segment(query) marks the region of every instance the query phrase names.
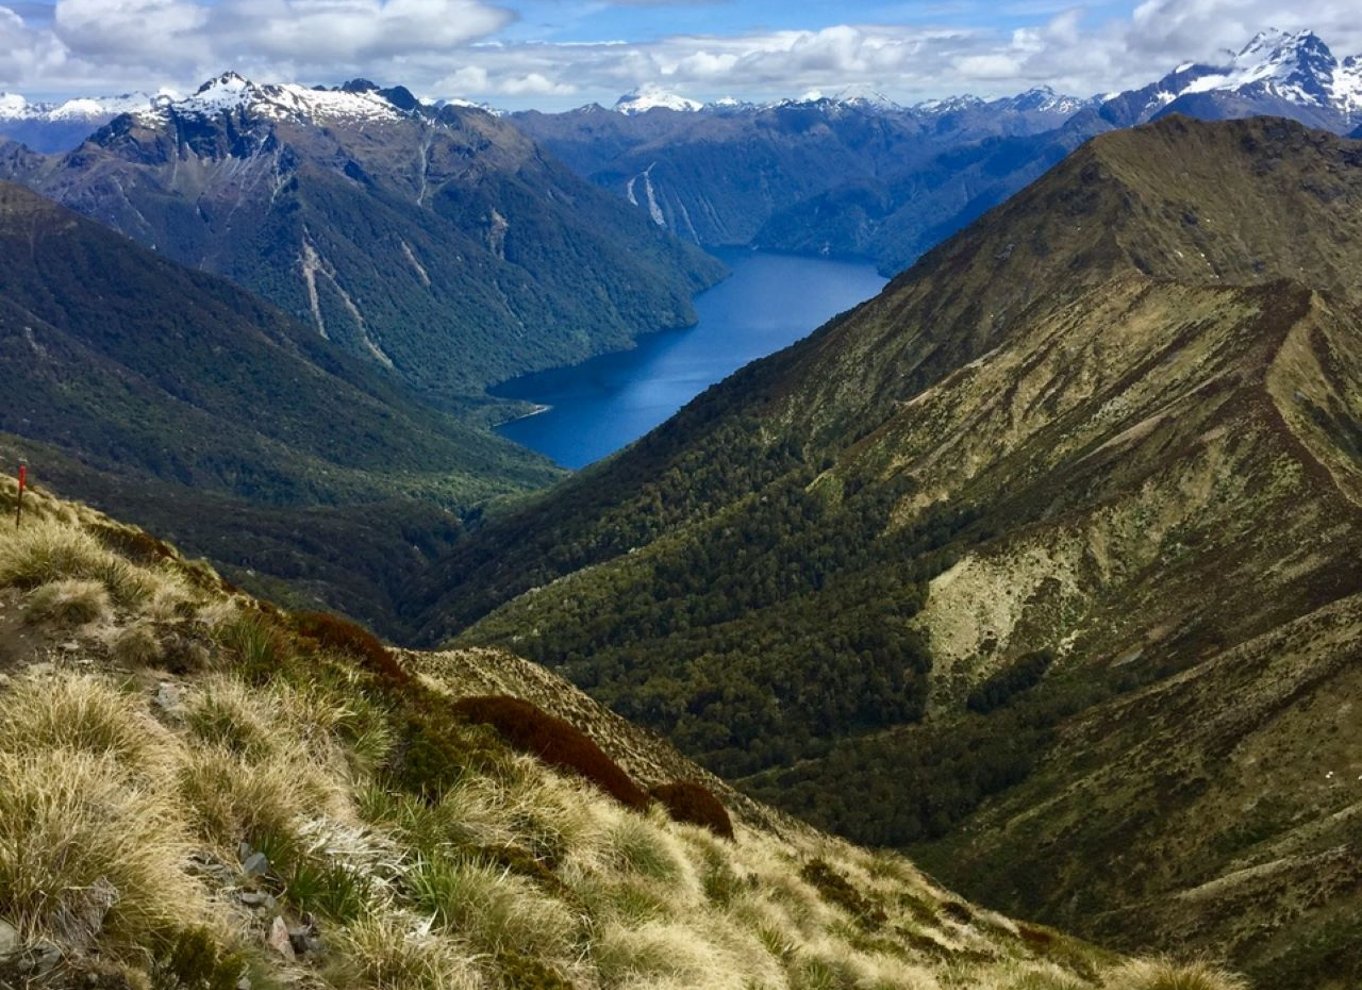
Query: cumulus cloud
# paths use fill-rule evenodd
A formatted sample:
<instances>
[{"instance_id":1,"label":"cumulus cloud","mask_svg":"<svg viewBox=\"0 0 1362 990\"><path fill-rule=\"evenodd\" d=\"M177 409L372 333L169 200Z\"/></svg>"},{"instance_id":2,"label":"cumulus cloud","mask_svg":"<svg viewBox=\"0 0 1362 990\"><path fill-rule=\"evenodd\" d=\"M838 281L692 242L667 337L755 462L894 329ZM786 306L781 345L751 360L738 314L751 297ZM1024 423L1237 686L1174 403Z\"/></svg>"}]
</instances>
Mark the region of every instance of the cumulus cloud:
<instances>
[{"instance_id":1,"label":"cumulus cloud","mask_svg":"<svg viewBox=\"0 0 1362 990\"><path fill-rule=\"evenodd\" d=\"M610 41L566 43L524 40L527 25L506 34L516 0L59 0L49 22L0 6L0 89L89 91L98 85L126 89L171 84L185 88L227 66L265 80L336 82L355 74L406 85L427 96L458 96L516 106L561 107L593 99L605 101L642 84L654 84L699 99L728 95L764 100L818 89L827 93L873 88L897 99L909 100L969 92L989 97L1044 83L1080 95L1144 85L1184 60L1214 60L1268 26L1316 28L1339 55L1362 51L1362 24L1354 15L1355 0L1315 0L1307 10L1267 0L1137 0L1119 17L1063 0L1015 0L1004 12L1026 25L1006 32L950 21L954 5L940 4L937 24L841 24L815 29L665 35L638 42ZM601 0L600 6L649 6L652 0ZM707 0L671 0L689 5Z\"/></svg>"}]
</instances>

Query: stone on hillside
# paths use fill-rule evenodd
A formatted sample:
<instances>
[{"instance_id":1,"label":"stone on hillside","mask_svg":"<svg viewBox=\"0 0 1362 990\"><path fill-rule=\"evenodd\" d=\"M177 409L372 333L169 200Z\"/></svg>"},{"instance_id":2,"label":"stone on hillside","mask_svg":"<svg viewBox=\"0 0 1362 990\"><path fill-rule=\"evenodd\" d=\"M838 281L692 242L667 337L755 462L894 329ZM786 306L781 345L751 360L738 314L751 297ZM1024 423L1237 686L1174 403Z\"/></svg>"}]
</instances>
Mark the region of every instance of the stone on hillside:
<instances>
[{"instance_id":1,"label":"stone on hillside","mask_svg":"<svg viewBox=\"0 0 1362 990\"><path fill-rule=\"evenodd\" d=\"M268 947L288 960L294 960L295 954L288 927L282 917L276 916L273 920L265 941Z\"/></svg>"},{"instance_id":2,"label":"stone on hillside","mask_svg":"<svg viewBox=\"0 0 1362 990\"><path fill-rule=\"evenodd\" d=\"M18 953L23 945L18 931L15 927L4 920L0 920L0 959L5 959Z\"/></svg>"},{"instance_id":3,"label":"stone on hillside","mask_svg":"<svg viewBox=\"0 0 1362 990\"><path fill-rule=\"evenodd\" d=\"M248 876L259 876L265 874L269 868L269 861L265 854L258 852L254 852L246 858L242 865L243 872Z\"/></svg>"}]
</instances>

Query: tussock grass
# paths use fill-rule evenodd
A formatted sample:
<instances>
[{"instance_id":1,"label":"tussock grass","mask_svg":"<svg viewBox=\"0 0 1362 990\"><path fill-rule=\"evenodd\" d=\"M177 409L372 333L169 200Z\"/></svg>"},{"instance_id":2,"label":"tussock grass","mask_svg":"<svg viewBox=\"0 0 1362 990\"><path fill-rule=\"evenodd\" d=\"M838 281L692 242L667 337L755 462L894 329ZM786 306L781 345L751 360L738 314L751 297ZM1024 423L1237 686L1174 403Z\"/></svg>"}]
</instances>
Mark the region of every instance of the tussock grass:
<instances>
[{"instance_id":1,"label":"tussock grass","mask_svg":"<svg viewBox=\"0 0 1362 990\"><path fill-rule=\"evenodd\" d=\"M338 931L335 940L340 957L328 975L328 982L339 990L359 987L374 990L482 990L483 985L472 953L457 943L431 934L425 921L409 915L387 914L362 920Z\"/></svg>"},{"instance_id":2,"label":"tussock grass","mask_svg":"<svg viewBox=\"0 0 1362 990\"><path fill-rule=\"evenodd\" d=\"M732 971L731 962L717 946L687 925L671 921L649 921L637 926L610 923L605 927L594 947L594 956L604 987L691 987L699 990L742 989L745 984L742 973Z\"/></svg>"},{"instance_id":3,"label":"tussock grass","mask_svg":"<svg viewBox=\"0 0 1362 990\"><path fill-rule=\"evenodd\" d=\"M108 549L86 530L54 518L30 520L0 543L0 586L31 588L65 579L93 580L103 584L116 603L122 606L134 606L149 600L161 586L161 579L148 569L137 567Z\"/></svg>"},{"instance_id":4,"label":"tussock grass","mask_svg":"<svg viewBox=\"0 0 1362 990\"><path fill-rule=\"evenodd\" d=\"M305 823L314 818L346 814L343 783L330 778L307 760L305 753L283 754L271 759L254 761L220 745L197 747L187 753L179 769L178 792L198 836L230 859L242 841L258 849L270 843L291 850L299 845Z\"/></svg>"},{"instance_id":5,"label":"tussock grass","mask_svg":"<svg viewBox=\"0 0 1362 990\"><path fill-rule=\"evenodd\" d=\"M78 626L110 621L112 617L112 605L107 589L101 582L85 579L62 579L41 585L28 596L26 620L31 623L50 623L63 626Z\"/></svg>"},{"instance_id":6,"label":"tussock grass","mask_svg":"<svg viewBox=\"0 0 1362 990\"><path fill-rule=\"evenodd\" d=\"M155 945L178 927L202 919L207 907L201 890L184 869L190 848L187 833L172 804L147 788L132 784L113 756L58 750L9 754L0 763L0 915L16 924L25 939L48 937L67 944L97 941L106 950L130 953L140 946Z\"/></svg>"},{"instance_id":7,"label":"tussock grass","mask_svg":"<svg viewBox=\"0 0 1362 990\"><path fill-rule=\"evenodd\" d=\"M1247 981L1223 969L1206 962L1179 963L1167 960L1131 960L1108 974L1102 982L1103 990L1250 990Z\"/></svg>"},{"instance_id":8,"label":"tussock grass","mask_svg":"<svg viewBox=\"0 0 1362 990\"><path fill-rule=\"evenodd\" d=\"M143 621L113 629L107 637L107 644L114 659L121 664L132 667L143 667L151 665L160 659L162 651L161 642L152 627Z\"/></svg>"},{"instance_id":9,"label":"tussock grass","mask_svg":"<svg viewBox=\"0 0 1362 990\"><path fill-rule=\"evenodd\" d=\"M433 917L440 926L465 939L479 951L495 954L511 951L559 960L569 956L578 928L578 921L567 907L504 867L462 858L437 857L420 861L405 879L418 910Z\"/></svg>"},{"instance_id":10,"label":"tussock grass","mask_svg":"<svg viewBox=\"0 0 1362 990\"><path fill-rule=\"evenodd\" d=\"M1054 966L1041 967L1029 966L1015 974L999 981L1000 990L1090 990L1091 984L1066 971Z\"/></svg>"},{"instance_id":11,"label":"tussock grass","mask_svg":"<svg viewBox=\"0 0 1362 990\"><path fill-rule=\"evenodd\" d=\"M49 677L26 677L16 683L4 697L0 710L0 757L9 758L48 754L59 760L62 754L79 754L108 761L108 769L128 775L159 776L170 766L172 743L166 730L150 716L142 700L116 689L106 681L86 674Z\"/></svg>"}]
</instances>

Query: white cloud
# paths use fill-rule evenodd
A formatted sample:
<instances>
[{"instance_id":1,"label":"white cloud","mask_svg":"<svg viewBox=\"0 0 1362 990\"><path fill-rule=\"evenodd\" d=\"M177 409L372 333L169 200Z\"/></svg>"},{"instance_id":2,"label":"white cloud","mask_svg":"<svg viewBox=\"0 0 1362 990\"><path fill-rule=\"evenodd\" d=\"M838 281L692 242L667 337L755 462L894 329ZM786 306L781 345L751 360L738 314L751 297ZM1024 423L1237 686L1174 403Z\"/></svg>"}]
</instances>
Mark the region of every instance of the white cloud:
<instances>
[{"instance_id":1,"label":"white cloud","mask_svg":"<svg viewBox=\"0 0 1362 990\"><path fill-rule=\"evenodd\" d=\"M427 96L458 96L510 105L565 106L594 99L609 103L620 93L648 82L702 100L726 95L763 100L816 89L829 93L869 86L903 101L966 92L996 96L1044 83L1082 95L1145 84L1186 59L1211 59L1223 48L1238 48L1263 27L1314 27L1340 55L1362 51L1362 23L1354 15L1355 0L1318 0L1291 9L1271 0L1133 0L1127 15L1100 19L1085 6L1061 0L1018 0L1009 10L1034 20L1022 29L1003 32L950 23L952 4L940 4L939 26L847 23L817 30L783 30L665 36L642 42L551 43L496 40L515 15L493 0L59 0L50 27L0 6L0 87L32 92L85 92L173 85L186 88L227 66L265 81L337 82L354 75L403 84Z\"/></svg>"}]
</instances>

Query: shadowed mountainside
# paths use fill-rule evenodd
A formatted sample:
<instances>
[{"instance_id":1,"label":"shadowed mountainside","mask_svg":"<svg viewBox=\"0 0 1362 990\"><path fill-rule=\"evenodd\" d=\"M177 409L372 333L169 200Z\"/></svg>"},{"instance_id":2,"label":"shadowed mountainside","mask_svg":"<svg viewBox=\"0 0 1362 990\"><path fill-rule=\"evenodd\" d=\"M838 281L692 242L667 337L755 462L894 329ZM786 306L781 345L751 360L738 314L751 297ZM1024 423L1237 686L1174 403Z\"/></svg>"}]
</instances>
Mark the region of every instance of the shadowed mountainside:
<instances>
[{"instance_id":1,"label":"shadowed mountainside","mask_svg":"<svg viewBox=\"0 0 1362 990\"><path fill-rule=\"evenodd\" d=\"M542 458L408 398L388 376L222 278L186 269L19 186L0 182L0 389L7 397L0 415L7 453L27 452L37 476L161 529L218 562L233 578L278 592L282 578L295 583L289 594L305 600L315 596L374 621L396 608L387 596L400 580L453 542L462 530L461 517L480 501L545 485L561 474Z\"/></svg>"}]
</instances>

